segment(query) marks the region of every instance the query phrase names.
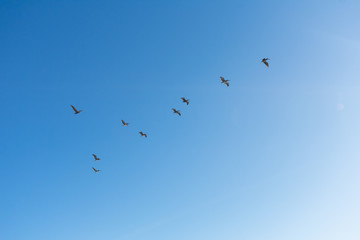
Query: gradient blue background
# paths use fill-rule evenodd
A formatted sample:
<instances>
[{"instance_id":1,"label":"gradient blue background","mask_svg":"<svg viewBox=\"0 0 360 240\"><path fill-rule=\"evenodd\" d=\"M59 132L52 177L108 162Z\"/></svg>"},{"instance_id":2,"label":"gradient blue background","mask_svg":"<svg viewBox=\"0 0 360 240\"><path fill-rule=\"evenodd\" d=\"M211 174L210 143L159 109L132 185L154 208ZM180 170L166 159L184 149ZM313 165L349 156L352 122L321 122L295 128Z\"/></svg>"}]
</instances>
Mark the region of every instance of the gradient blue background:
<instances>
[{"instance_id":1,"label":"gradient blue background","mask_svg":"<svg viewBox=\"0 0 360 240\"><path fill-rule=\"evenodd\" d=\"M1 159L0 240L76 240L80 239L129 240L207 240L224 239L271 240L360 239L360 67L360 2L354 0L254 1L29 1L1 0L0 5L0 153ZM220 83L219 75L231 80L229 88ZM271 58L270 69L260 62L263 57ZM183 114L181 118L171 112L172 107L179 108ZM181 103L181 96L191 98L189 107ZM84 111L74 116L70 103ZM131 123L128 128L121 127L121 118ZM149 133L148 139L139 137L139 130ZM91 153L97 153L101 161L94 163ZM92 170L92 166L103 170L96 175Z\"/></svg>"}]
</instances>

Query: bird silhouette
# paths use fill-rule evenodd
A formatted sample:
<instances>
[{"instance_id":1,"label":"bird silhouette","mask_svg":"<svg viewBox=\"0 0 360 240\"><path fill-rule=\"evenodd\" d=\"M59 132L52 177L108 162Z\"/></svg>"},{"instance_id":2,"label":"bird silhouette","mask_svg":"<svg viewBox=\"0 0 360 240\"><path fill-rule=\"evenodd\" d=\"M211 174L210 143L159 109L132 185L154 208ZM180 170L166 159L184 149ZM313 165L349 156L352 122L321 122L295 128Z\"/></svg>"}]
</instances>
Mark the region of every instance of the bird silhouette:
<instances>
[{"instance_id":1,"label":"bird silhouette","mask_svg":"<svg viewBox=\"0 0 360 240\"><path fill-rule=\"evenodd\" d=\"M176 108L172 108L173 112L174 113L178 114L180 117L181 115L180 111L175 109Z\"/></svg>"},{"instance_id":2,"label":"bird silhouette","mask_svg":"<svg viewBox=\"0 0 360 240\"><path fill-rule=\"evenodd\" d=\"M268 68L269 66L268 60L271 60L268 58L263 58L262 61Z\"/></svg>"},{"instance_id":3,"label":"bird silhouette","mask_svg":"<svg viewBox=\"0 0 360 240\"><path fill-rule=\"evenodd\" d=\"M72 104L71 106L75 113L73 114L77 114L81 112L83 111L81 110L77 110Z\"/></svg>"},{"instance_id":4,"label":"bird silhouette","mask_svg":"<svg viewBox=\"0 0 360 240\"><path fill-rule=\"evenodd\" d=\"M92 168L95 172L96 173L102 170L98 170L93 167Z\"/></svg>"},{"instance_id":5,"label":"bird silhouette","mask_svg":"<svg viewBox=\"0 0 360 240\"><path fill-rule=\"evenodd\" d=\"M145 137L146 138L147 138L147 134L146 134L141 131L140 132L139 131L140 135Z\"/></svg>"},{"instance_id":6,"label":"bird silhouette","mask_svg":"<svg viewBox=\"0 0 360 240\"><path fill-rule=\"evenodd\" d=\"M123 124L123 126L128 126L130 124L128 123L127 123L123 120L121 120Z\"/></svg>"},{"instance_id":7,"label":"bird silhouette","mask_svg":"<svg viewBox=\"0 0 360 240\"><path fill-rule=\"evenodd\" d=\"M220 82L227 85L227 87L229 87L229 81L231 80L225 80L224 77L220 76L220 78L222 82Z\"/></svg>"},{"instance_id":8,"label":"bird silhouette","mask_svg":"<svg viewBox=\"0 0 360 240\"><path fill-rule=\"evenodd\" d=\"M188 105L189 105L189 99L185 99L184 97L180 98L182 99L182 101Z\"/></svg>"},{"instance_id":9,"label":"bird silhouette","mask_svg":"<svg viewBox=\"0 0 360 240\"><path fill-rule=\"evenodd\" d=\"M95 160L95 161L99 161L101 159L99 158L98 158L96 154L92 154Z\"/></svg>"}]
</instances>

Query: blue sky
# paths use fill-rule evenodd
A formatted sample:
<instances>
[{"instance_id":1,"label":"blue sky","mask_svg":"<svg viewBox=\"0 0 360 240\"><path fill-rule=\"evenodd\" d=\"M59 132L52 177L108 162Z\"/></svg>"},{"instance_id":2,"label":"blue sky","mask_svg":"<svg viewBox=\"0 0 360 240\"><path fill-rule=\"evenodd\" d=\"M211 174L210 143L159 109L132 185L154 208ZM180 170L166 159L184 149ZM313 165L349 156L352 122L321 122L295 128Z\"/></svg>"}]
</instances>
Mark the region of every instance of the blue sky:
<instances>
[{"instance_id":1,"label":"blue sky","mask_svg":"<svg viewBox=\"0 0 360 240\"><path fill-rule=\"evenodd\" d=\"M1 164L0 233L3 240L81 239L128 240L236 239L261 240L359 239L360 205L360 161L360 93L358 56L360 52L360 2L353 0L321 1L86 1L0 1L0 103L2 112L0 120ZM229 88L220 83L220 75L231 80ZM270 69L260 62L263 57L270 57ZM71 104L84 111L78 115L72 114ZM181 118L171 112L172 106L182 111ZM184 96L191 99L187 107L179 99ZM120 126L122 118L131 124L128 128ZM150 135L147 139L139 137L139 130ZM95 152L102 160L95 163L92 156ZM92 171L93 166L103 171L97 174Z\"/></svg>"}]
</instances>

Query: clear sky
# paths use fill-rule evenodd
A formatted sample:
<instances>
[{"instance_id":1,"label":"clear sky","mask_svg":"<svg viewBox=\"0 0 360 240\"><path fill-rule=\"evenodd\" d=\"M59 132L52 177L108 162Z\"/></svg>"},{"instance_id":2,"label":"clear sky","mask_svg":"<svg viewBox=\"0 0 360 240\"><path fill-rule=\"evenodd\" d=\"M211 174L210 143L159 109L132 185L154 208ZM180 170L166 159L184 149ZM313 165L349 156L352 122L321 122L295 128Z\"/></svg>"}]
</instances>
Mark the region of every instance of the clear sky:
<instances>
[{"instance_id":1,"label":"clear sky","mask_svg":"<svg viewBox=\"0 0 360 240\"><path fill-rule=\"evenodd\" d=\"M182 0L126 1L30 1L0 0L0 153L1 163L0 186L0 239L7 240L144 240L265 240L360 240L360 67L360 1L346 0L186 1ZM220 83L220 75L230 80L230 88ZM270 58L270 69L260 62L263 57ZM172 114L172 106L181 110L182 117ZM182 103L180 97L190 98L189 107ZM84 111L75 116L70 105ZM131 123L128 127L121 127L121 119ZM140 137L139 130L148 133L148 139ZM93 152L102 159L94 163ZM93 166L103 171L94 174Z\"/></svg>"}]
</instances>

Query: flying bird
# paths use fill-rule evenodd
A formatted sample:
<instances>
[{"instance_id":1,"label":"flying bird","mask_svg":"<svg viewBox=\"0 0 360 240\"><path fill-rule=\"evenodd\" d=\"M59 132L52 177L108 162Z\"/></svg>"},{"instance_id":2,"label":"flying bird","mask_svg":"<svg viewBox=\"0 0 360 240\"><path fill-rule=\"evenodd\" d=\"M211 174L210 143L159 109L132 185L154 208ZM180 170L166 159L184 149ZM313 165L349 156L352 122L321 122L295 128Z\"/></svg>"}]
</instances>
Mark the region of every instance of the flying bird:
<instances>
[{"instance_id":1,"label":"flying bird","mask_svg":"<svg viewBox=\"0 0 360 240\"><path fill-rule=\"evenodd\" d=\"M229 87L229 81L231 80L225 80L224 77L221 76L220 78L222 82L220 82L227 85L227 87Z\"/></svg>"},{"instance_id":2,"label":"flying bird","mask_svg":"<svg viewBox=\"0 0 360 240\"><path fill-rule=\"evenodd\" d=\"M92 154L95 160L95 161L99 161L101 159L99 158L98 158L96 154Z\"/></svg>"},{"instance_id":3,"label":"flying bird","mask_svg":"<svg viewBox=\"0 0 360 240\"><path fill-rule=\"evenodd\" d=\"M92 168L95 172L96 173L102 170L98 170L93 167Z\"/></svg>"},{"instance_id":4,"label":"flying bird","mask_svg":"<svg viewBox=\"0 0 360 240\"><path fill-rule=\"evenodd\" d=\"M178 114L180 117L181 115L180 111L175 109L176 108L172 108L173 112L174 113Z\"/></svg>"},{"instance_id":5,"label":"flying bird","mask_svg":"<svg viewBox=\"0 0 360 240\"><path fill-rule=\"evenodd\" d=\"M123 124L123 126L128 126L130 124L128 123L127 123L123 120L121 120Z\"/></svg>"},{"instance_id":6,"label":"flying bird","mask_svg":"<svg viewBox=\"0 0 360 240\"><path fill-rule=\"evenodd\" d=\"M140 135L145 137L146 138L147 138L147 134L146 134L141 131L140 132L139 131Z\"/></svg>"},{"instance_id":7,"label":"flying bird","mask_svg":"<svg viewBox=\"0 0 360 240\"><path fill-rule=\"evenodd\" d=\"M81 110L77 110L72 104L71 106L75 113L73 114L77 114L81 112L83 111Z\"/></svg>"},{"instance_id":8,"label":"flying bird","mask_svg":"<svg viewBox=\"0 0 360 240\"><path fill-rule=\"evenodd\" d=\"M180 98L182 99L182 101L188 105L189 105L189 99L185 99L184 97Z\"/></svg>"},{"instance_id":9,"label":"flying bird","mask_svg":"<svg viewBox=\"0 0 360 240\"><path fill-rule=\"evenodd\" d=\"M271 60L268 58L263 58L262 61L268 68L269 66L268 60Z\"/></svg>"}]
</instances>

